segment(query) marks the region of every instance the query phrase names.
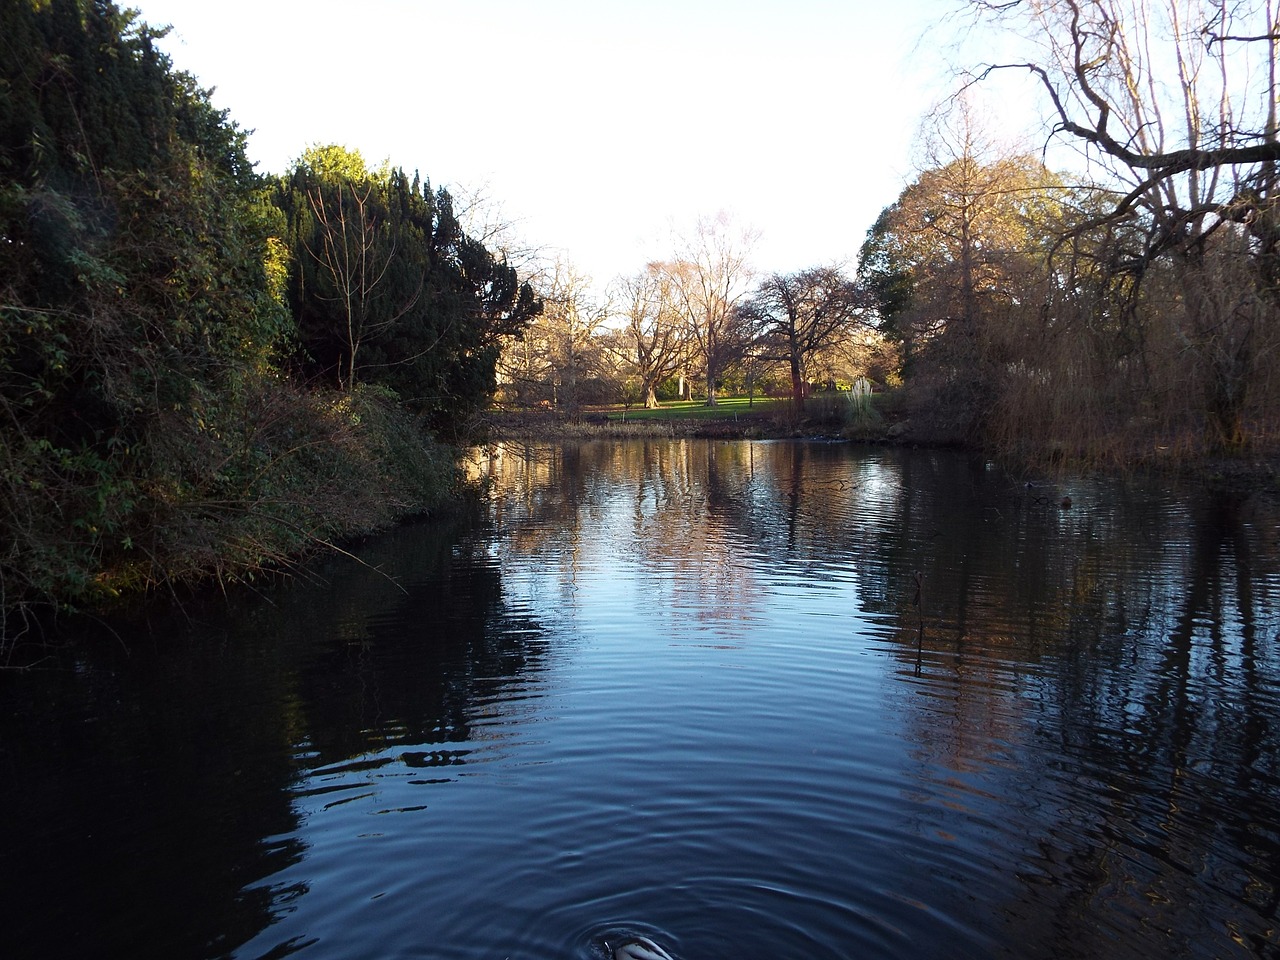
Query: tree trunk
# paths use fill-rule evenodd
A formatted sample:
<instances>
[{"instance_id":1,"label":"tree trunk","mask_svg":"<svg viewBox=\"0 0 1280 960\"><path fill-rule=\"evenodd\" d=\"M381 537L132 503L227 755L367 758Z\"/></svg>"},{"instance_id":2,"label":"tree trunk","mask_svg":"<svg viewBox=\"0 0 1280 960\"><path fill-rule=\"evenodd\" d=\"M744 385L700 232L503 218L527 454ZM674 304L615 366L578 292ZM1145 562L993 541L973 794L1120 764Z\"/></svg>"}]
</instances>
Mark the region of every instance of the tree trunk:
<instances>
[{"instance_id":1,"label":"tree trunk","mask_svg":"<svg viewBox=\"0 0 1280 960\"><path fill-rule=\"evenodd\" d=\"M795 413L800 413L804 411L805 405L805 387L800 360L798 354L793 350L790 357L790 371L792 386L792 396Z\"/></svg>"},{"instance_id":2,"label":"tree trunk","mask_svg":"<svg viewBox=\"0 0 1280 960\"><path fill-rule=\"evenodd\" d=\"M1213 296L1214 285L1225 281L1202 264L1188 259L1183 261L1182 282L1190 343L1204 368L1205 410L1210 430L1209 442L1220 453L1237 453L1248 447L1249 439L1244 422L1244 411L1253 372L1252 325L1245 316L1223 316L1228 312Z\"/></svg>"}]
</instances>

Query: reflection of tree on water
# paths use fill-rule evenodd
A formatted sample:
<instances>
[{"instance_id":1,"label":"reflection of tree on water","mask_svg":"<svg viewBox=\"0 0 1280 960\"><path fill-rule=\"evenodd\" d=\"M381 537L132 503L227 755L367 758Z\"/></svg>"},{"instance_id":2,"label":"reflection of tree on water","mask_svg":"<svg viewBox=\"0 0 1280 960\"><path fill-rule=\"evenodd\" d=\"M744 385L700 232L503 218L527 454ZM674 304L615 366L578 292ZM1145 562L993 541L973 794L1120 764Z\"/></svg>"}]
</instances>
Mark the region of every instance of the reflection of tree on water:
<instances>
[{"instance_id":1,"label":"reflection of tree on water","mask_svg":"<svg viewBox=\"0 0 1280 960\"><path fill-rule=\"evenodd\" d=\"M192 645L176 629L151 639L135 638L135 652L126 656L110 637L104 647L34 678L1 677L5 710L0 719L1 794L5 812L0 833L5 956L100 956L173 958L219 956L269 924L279 901L301 890L274 890L254 885L299 859L302 845L290 836L296 825L287 790L295 775L286 733L296 720L291 703L275 694L290 672L269 640L233 651L217 643Z\"/></svg>"},{"instance_id":2,"label":"reflection of tree on water","mask_svg":"<svg viewBox=\"0 0 1280 960\"><path fill-rule=\"evenodd\" d=\"M802 444L681 443L587 444L556 464L559 487L580 499L548 498L546 521L528 524L521 548L555 555L558 536L581 546L617 499L626 499L631 554L653 574L645 582L656 610L678 609L681 588L705 591L687 606L745 624L771 563L854 586L856 610L894 635L906 682L896 687L918 772L914 799L981 849L981 829L999 829L1024 840L1000 843L1008 889L994 892L992 907L1030 956L1125 956L1133 923L1166 929L1189 949L1238 938L1242 955L1273 953L1280 871L1279 694L1277 520L1274 502L1189 491L1174 498L1155 485L1077 482L1068 490L1029 489L982 462L954 455ZM656 575L670 564L700 574L680 588ZM916 571L922 578L921 601L913 606ZM1226 933L1213 924L1230 917Z\"/></svg>"},{"instance_id":3,"label":"reflection of tree on water","mask_svg":"<svg viewBox=\"0 0 1280 960\"><path fill-rule=\"evenodd\" d=\"M714 630L747 617L759 594L752 586L750 568L739 562L746 545L736 534L720 505L733 499L721 478L726 474L736 478L743 448L740 444L717 445L693 441L638 441L630 443L592 443L538 446L504 445L486 469L496 481L494 518L502 524L508 551L548 572L547 580L572 584L582 564L614 564L619 549L644 573L644 605L675 615L688 628ZM565 597L566 607L573 607L573 597Z\"/></svg>"},{"instance_id":4,"label":"reflection of tree on water","mask_svg":"<svg viewBox=\"0 0 1280 960\"><path fill-rule=\"evenodd\" d=\"M305 706L308 746L318 763L334 762L397 744L456 743L471 739L480 707L536 681L543 649L541 628L521 612L509 609L504 598L500 564L487 554L482 539L433 536L419 528L408 528L380 537L360 554L368 568L345 564L340 571L325 571L332 586L323 597L302 598L289 628L327 641L314 645L298 676L298 695Z\"/></svg>"},{"instance_id":5,"label":"reflection of tree on water","mask_svg":"<svg viewBox=\"0 0 1280 960\"><path fill-rule=\"evenodd\" d=\"M1275 725L1280 654L1258 636L1276 636L1275 587L1274 514L1268 509L1250 519L1259 504L1229 494L1196 499L1183 531L1172 532L1157 573L1144 581L1136 570L1095 589L1110 596L1097 604L1118 613L1095 624L1073 623L1073 640L1084 652L1054 665L1062 703L1045 727L1082 766L1104 751L1117 775L1103 785L1106 801L1081 808L1096 815L1054 841L1061 854L1097 877L1095 896L1108 896L1121 884L1153 921L1194 928L1215 916L1232 917L1232 911L1204 906L1214 897L1248 906L1228 921L1228 934L1257 956L1275 950L1280 849L1274 814L1280 807L1279 737ZM1138 781L1148 786L1140 795L1127 786Z\"/></svg>"},{"instance_id":6,"label":"reflection of tree on water","mask_svg":"<svg viewBox=\"0 0 1280 960\"><path fill-rule=\"evenodd\" d=\"M279 912L308 891L305 881L282 886L271 879L306 855L294 801L310 770L406 745L392 757L408 768L448 767L465 758L467 740L495 735L476 722L537 684L543 645L539 625L504 604L499 569L479 541L458 530L415 527L381 537L362 552L368 567L338 560L318 570L319 583L297 582L262 598L237 595L223 608L188 610L195 619L129 638L130 654L111 639L37 677L0 676L5 711L0 715L0 792L7 813L0 827L0 862L5 872L5 956L59 956L57 942L74 935L86 948L82 955L174 958L222 956L268 927Z\"/></svg>"},{"instance_id":7,"label":"reflection of tree on water","mask_svg":"<svg viewBox=\"0 0 1280 960\"><path fill-rule=\"evenodd\" d=\"M1225 934L1244 943L1241 955L1266 955L1275 925L1280 854L1275 818L1280 801L1275 722L1280 655L1261 638L1276 633L1275 505L1207 494L1190 498L1191 512L1126 497L1119 486L1068 514L992 486L952 484L951 508L930 510L918 500L910 523L915 530L935 523L941 532L924 559L928 609L923 654L927 683L911 716L918 728L913 738L925 771L952 800L982 810L985 800L964 787L967 774L1013 778L1000 795L1034 797L1041 808L1025 811L1029 864L1014 900L1002 907L1010 924L1028 923L1029 956L1124 956L1123 933L1099 925L1099 918L1120 915L1169 930L1193 945L1221 936L1214 918L1235 917ZM902 605L902 660L914 660L918 620ZM1021 764L1005 775L989 769L993 743L1017 752ZM981 534L973 525L986 509L989 523L1009 529ZM1065 758L1066 768L1045 766L1043 758ZM1004 551L984 552L983 542L1005 545Z\"/></svg>"}]
</instances>

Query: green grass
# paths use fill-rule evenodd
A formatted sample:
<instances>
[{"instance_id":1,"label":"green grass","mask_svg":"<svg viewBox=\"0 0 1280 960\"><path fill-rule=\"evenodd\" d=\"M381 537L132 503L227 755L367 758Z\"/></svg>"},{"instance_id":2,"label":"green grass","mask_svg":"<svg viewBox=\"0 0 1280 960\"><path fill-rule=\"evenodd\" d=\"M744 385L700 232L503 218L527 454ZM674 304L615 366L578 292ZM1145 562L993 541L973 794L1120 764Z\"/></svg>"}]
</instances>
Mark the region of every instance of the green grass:
<instances>
[{"instance_id":1,"label":"green grass","mask_svg":"<svg viewBox=\"0 0 1280 960\"><path fill-rule=\"evenodd\" d=\"M637 406L629 410L611 409L607 412L610 419L626 421L684 419L717 420L732 419L739 416L765 416L783 412L788 402L784 400L756 398L752 403L745 397L719 398L716 406L708 407L703 400L664 402L658 409L646 409Z\"/></svg>"}]
</instances>

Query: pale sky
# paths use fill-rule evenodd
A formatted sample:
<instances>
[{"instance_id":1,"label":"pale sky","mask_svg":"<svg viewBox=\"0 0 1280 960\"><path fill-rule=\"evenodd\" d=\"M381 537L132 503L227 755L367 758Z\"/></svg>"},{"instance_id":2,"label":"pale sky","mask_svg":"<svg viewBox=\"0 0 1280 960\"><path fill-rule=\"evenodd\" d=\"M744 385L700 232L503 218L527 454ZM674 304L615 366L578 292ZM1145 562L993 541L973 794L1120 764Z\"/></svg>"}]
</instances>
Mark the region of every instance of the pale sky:
<instances>
[{"instance_id":1,"label":"pale sky","mask_svg":"<svg viewBox=\"0 0 1280 960\"><path fill-rule=\"evenodd\" d=\"M912 149L921 116L946 90L946 66L936 48L948 39L936 22L956 5L946 0L349 0L142 0L134 3L149 24L174 26L164 45L176 65L215 89L213 101L251 134L248 153L260 172L279 173L311 143L337 143L359 150L373 166L385 160L444 185L482 186L529 245L558 249L598 286L675 251L671 231L687 231L699 216L723 212L760 232L753 260L762 271L786 271L853 259L875 217L915 175Z\"/></svg>"}]
</instances>

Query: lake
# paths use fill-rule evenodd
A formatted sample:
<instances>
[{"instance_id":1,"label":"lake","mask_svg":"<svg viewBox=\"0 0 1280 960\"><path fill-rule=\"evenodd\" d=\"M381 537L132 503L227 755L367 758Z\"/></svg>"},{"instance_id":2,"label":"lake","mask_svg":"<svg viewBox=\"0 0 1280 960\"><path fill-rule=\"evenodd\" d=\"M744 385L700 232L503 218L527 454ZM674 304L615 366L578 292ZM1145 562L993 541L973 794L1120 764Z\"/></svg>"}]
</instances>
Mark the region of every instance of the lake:
<instances>
[{"instance_id":1,"label":"lake","mask_svg":"<svg viewBox=\"0 0 1280 960\"><path fill-rule=\"evenodd\" d=\"M34 670L0 672L0 956L52 958L603 958L606 940L648 934L682 960L718 958L1280 958L1280 513L1274 496L1213 491L1163 480L1031 479L966 454L809 442L657 440L531 446L509 443L475 455L492 495L479 517L407 525L298 573L48 649Z\"/></svg>"}]
</instances>

